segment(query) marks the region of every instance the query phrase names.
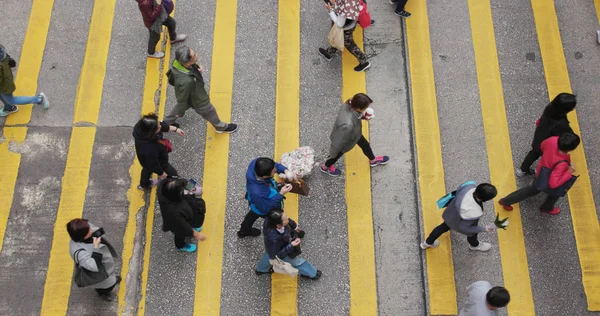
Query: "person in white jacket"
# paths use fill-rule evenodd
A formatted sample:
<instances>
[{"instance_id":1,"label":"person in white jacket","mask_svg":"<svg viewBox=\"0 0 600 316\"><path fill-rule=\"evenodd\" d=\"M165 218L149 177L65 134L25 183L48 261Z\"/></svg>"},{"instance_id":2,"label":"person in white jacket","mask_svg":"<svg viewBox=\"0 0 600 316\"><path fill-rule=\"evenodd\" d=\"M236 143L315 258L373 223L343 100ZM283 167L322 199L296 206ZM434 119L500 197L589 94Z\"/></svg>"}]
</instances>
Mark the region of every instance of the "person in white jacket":
<instances>
[{"instance_id":1,"label":"person in white jacket","mask_svg":"<svg viewBox=\"0 0 600 316\"><path fill-rule=\"evenodd\" d=\"M366 56L356 44L353 38L353 33L356 27L361 8L359 0L330 0L330 3L326 3L326 7L329 11L330 18L336 26L343 29L344 37L344 46L350 53L356 57L359 62L358 66L354 67L355 71L360 72L368 69L371 65ZM324 56L327 60L331 60L333 56L338 50L331 46L327 49L319 48L320 54Z\"/></svg>"},{"instance_id":2,"label":"person in white jacket","mask_svg":"<svg viewBox=\"0 0 600 316\"><path fill-rule=\"evenodd\" d=\"M510 294L504 287L498 286L493 287L488 281L478 281L473 283L467 288L468 296L464 303L464 304L460 311L459 316L494 316L498 315L498 309L507 306L510 301Z\"/></svg>"}]
</instances>

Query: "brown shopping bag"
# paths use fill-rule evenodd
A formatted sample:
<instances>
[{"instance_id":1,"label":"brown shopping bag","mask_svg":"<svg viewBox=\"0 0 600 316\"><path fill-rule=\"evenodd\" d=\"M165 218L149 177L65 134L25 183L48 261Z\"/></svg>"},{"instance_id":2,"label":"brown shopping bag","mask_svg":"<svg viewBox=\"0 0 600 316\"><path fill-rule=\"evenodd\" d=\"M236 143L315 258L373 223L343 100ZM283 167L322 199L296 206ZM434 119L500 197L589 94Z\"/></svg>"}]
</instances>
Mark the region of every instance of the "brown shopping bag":
<instances>
[{"instance_id":1,"label":"brown shopping bag","mask_svg":"<svg viewBox=\"0 0 600 316\"><path fill-rule=\"evenodd\" d=\"M286 183L290 183L292 186L292 190L289 192L305 196L308 196L310 190L308 186L304 180L300 179L298 181L292 182L287 182L286 180Z\"/></svg>"},{"instance_id":2,"label":"brown shopping bag","mask_svg":"<svg viewBox=\"0 0 600 316\"><path fill-rule=\"evenodd\" d=\"M339 27L334 23L333 24L328 36L328 41L330 45L331 46L337 49L342 52L343 52L344 48L344 38L343 29Z\"/></svg>"}]
</instances>

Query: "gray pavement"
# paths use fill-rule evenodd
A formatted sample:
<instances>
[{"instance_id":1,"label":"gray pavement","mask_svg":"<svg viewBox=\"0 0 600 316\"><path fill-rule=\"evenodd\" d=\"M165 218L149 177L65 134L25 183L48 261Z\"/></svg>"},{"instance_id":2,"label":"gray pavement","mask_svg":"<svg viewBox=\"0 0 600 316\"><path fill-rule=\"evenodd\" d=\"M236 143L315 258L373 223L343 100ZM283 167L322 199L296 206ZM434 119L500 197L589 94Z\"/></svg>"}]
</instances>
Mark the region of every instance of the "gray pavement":
<instances>
[{"instance_id":1,"label":"gray pavement","mask_svg":"<svg viewBox=\"0 0 600 316\"><path fill-rule=\"evenodd\" d=\"M34 108L27 138L22 145L11 144L10 150L21 154L21 163L0 261L0 315L39 315L51 242L71 130L75 96L85 49L93 2L55 2L37 90L46 92L53 105L47 112ZM374 65L367 72L367 92L375 101L376 118L370 123L370 138L376 153L390 155L392 162L372 170L372 194L379 315L426 315L426 278L419 243L422 233L416 192L411 114L403 25L386 2L370 0L368 5L377 25L365 31L366 51ZM248 208L243 197L245 171L250 160L259 156L273 156L277 46L277 1L258 4L238 0L237 32L231 121L240 124L240 131L230 137L221 298L221 315L268 315L270 311L271 284L269 276L255 276L253 271L263 251L262 237L239 240L235 234ZM128 213L127 191L131 182L128 172L134 158L131 128L140 115L145 71L145 54L148 34L134 1L117 0L100 113L83 216L107 229L116 248L121 250ZM489 177L467 2L440 1L428 4L433 62L438 104L446 186L449 191L466 180L488 181ZM347 225L343 178L331 178L316 171L310 176L311 196L299 198L299 222L308 235L303 242L303 256L324 272L318 282L302 280L298 282L298 314L303 315L348 315L351 289L348 274ZM534 123L549 100L530 2L492 0L491 3L514 161L518 164L529 149ZM522 203L523 228L537 315L595 315L587 309L567 199L560 200L562 214L554 218L537 213L541 197ZM302 0L300 68L300 144L314 147L319 162L327 156L331 126L340 105L341 85L341 58L325 61L316 50L325 46L330 23L321 1ZM593 3L567 0L555 4L572 85L581 103L577 109L593 188L600 188L600 141L595 126L600 114L594 105L599 98L597 72L600 56L594 34L598 24ZM175 251L171 234L162 232L159 206L155 206L146 305L146 315L191 315L194 304L196 256ZM495 245L489 254L471 253L463 236L452 234L452 240L458 303L460 308L467 284L483 278L500 285L503 281L496 234L482 234L480 239ZM179 0L175 17L179 32L188 34L187 44L198 52L210 88L215 1ZM186 137L171 136L176 148L169 158L182 176L203 180L206 122L191 110L179 121L186 132ZM20 55L32 1L3 0L0 15L5 17L0 41L15 58ZM97 300L93 291L71 287L68 315L115 315L117 306ZM167 88L166 112L174 105L173 88ZM492 205L486 205L485 223L493 219ZM531 179L518 179L518 186L525 186ZM138 227L143 227L143 216L138 218ZM338 167L345 169L343 158Z\"/></svg>"}]
</instances>

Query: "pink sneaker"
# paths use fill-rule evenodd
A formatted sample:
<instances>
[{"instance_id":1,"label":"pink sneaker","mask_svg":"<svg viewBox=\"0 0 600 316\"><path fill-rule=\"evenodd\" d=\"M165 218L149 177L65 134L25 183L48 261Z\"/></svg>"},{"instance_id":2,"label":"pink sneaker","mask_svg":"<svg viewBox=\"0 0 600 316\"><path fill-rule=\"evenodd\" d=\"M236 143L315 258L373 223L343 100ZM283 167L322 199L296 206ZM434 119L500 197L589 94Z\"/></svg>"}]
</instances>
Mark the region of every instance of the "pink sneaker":
<instances>
[{"instance_id":1,"label":"pink sneaker","mask_svg":"<svg viewBox=\"0 0 600 316\"><path fill-rule=\"evenodd\" d=\"M335 177L339 176L342 174L341 170L338 169L333 166L333 165L329 167L329 168L324 165L326 164L322 164L320 169L321 171L322 172Z\"/></svg>"},{"instance_id":2,"label":"pink sneaker","mask_svg":"<svg viewBox=\"0 0 600 316\"><path fill-rule=\"evenodd\" d=\"M377 156L376 155L375 160L369 162L371 167L374 167L380 165L384 165L388 163L389 159L389 157L387 156Z\"/></svg>"}]
</instances>

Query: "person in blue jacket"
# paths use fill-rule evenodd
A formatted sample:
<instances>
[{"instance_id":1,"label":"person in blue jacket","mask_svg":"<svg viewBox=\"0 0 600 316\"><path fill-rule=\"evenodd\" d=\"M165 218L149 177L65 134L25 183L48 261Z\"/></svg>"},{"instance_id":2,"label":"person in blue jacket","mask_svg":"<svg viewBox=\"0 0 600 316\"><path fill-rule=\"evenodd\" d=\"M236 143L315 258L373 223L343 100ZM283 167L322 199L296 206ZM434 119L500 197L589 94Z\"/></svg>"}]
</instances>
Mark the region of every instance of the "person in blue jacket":
<instances>
[{"instance_id":1,"label":"person in blue jacket","mask_svg":"<svg viewBox=\"0 0 600 316\"><path fill-rule=\"evenodd\" d=\"M247 236L259 236L262 230L252 227L255 221L260 217L265 217L270 210L275 209L283 209L283 205L284 195L291 191L292 187L290 183L279 188L273 177L277 173L284 173L287 168L269 158L263 157L259 157L250 162L246 175L246 194L245 198L248 200L250 209L245 217L237 234L239 238L243 238Z\"/></svg>"}]
</instances>

